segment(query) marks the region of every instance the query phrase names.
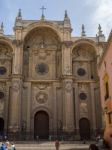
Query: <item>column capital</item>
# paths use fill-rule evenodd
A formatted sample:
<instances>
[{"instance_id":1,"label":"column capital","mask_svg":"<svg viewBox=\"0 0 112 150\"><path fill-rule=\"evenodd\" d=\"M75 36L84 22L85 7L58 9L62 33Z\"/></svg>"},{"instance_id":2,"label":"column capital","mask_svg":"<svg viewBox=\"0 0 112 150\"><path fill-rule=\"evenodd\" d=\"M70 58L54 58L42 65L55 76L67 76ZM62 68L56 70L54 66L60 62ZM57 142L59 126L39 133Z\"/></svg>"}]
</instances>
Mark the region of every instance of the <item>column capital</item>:
<instances>
[{"instance_id":1,"label":"column capital","mask_svg":"<svg viewBox=\"0 0 112 150\"><path fill-rule=\"evenodd\" d=\"M62 44L64 46L67 48L71 48L71 47L73 44L73 42L71 41L63 41Z\"/></svg>"},{"instance_id":2,"label":"column capital","mask_svg":"<svg viewBox=\"0 0 112 150\"><path fill-rule=\"evenodd\" d=\"M17 47L19 47L23 46L23 41L21 40L13 40L13 44Z\"/></svg>"}]
</instances>

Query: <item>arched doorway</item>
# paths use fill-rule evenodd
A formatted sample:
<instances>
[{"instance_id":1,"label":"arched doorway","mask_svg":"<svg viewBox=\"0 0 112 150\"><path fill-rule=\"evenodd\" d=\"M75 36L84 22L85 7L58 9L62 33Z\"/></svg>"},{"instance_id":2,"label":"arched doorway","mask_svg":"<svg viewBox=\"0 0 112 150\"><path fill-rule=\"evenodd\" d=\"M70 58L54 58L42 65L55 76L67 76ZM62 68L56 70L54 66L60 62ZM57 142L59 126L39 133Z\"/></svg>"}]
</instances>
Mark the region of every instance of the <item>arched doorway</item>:
<instances>
[{"instance_id":1,"label":"arched doorway","mask_svg":"<svg viewBox=\"0 0 112 150\"><path fill-rule=\"evenodd\" d=\"M0 118L0 135L2 135L4 131L4 122L3 118Z\"/></svg>"},{"instance_id":2,"label":"arched doorway","mask_svg":"<svg viewBox=\"0 0 112 150\"><path fill-rule=\"evenodd\" d=\"M34 119L34 137L36 140L37 136L39 136L39 139L47 139L49 135L49 118L48 114L44 111L40 111L36 113Z\"/></svg>"},{"instance_id":3,"label":"arched doorway","mask_svg":"<svg viewBox=\"0 0 112 150\"><path fill-rule=\"evenodd\" d=\"M80 134L81 139L90 139L90 123L88 119L87 118L83 118L79 120L79 124Z\"/></svg>"}]
</instances>

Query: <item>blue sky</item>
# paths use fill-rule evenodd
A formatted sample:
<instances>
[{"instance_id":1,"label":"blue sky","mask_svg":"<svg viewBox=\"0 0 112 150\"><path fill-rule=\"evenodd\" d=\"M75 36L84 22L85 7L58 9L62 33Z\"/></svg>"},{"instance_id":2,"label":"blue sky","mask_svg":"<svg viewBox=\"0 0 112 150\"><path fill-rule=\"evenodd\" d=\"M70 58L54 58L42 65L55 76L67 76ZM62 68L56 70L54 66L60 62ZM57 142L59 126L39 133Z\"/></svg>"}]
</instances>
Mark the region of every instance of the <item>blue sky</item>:
<instances>
[{"instance_id":1,"label":"blue sky","mask_svg":"<svg viewBox=\"0 0 112 150\"><path fill-rule=\"evenodd\" d=\"M73 36L80 36L82 23L83 24L85 25L86 34L89 36L95 36L97 32L98 24L101 24L103 32L107 37L112 27L112 0L0 0L0 24L3 20L4 26L5 34L13 34L13 28L16 15L17 17L18 9L20 8L22 9L22 13L23 19L27 19L32 20L32 19L37 20L35 19L39 20L41 16L41 12L40 8L44 5L45 8L46 6L45 15L46 19L51 20L63 20L64 16L64 11L67 10L68 12L69 17L70 17L73 30Z\"/></svg>"}]
</instances>

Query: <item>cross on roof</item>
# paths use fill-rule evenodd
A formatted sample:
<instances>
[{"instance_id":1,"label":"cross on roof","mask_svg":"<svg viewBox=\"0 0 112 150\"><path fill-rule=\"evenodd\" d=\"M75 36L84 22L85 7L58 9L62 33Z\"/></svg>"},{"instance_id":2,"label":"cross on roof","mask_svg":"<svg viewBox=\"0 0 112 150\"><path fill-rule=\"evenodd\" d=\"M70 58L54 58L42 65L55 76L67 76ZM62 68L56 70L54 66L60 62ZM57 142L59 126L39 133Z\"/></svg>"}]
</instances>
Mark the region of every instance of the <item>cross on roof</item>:
<instances>
[{"instance_id":1,"label":"cross on roof","mask_svg":"<svg viewBox=\"0 0 112 150\"><path fill-rule=\"evenodd\" d=\"M44 10L46 10L46 9L43 5L42 8L39 8L42 10L42 14L41 19L44 19L45 18L44 14Z\"/></svg>"}]
</instances>

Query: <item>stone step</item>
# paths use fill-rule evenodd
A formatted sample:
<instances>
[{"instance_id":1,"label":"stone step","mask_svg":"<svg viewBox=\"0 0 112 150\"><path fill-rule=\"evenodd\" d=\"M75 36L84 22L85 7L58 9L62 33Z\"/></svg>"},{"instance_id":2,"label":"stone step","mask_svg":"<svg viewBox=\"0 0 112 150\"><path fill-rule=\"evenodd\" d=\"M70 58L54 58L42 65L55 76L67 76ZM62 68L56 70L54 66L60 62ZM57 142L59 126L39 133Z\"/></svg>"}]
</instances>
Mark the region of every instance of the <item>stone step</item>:
<instances>
[{"instance_id":1,"label":"stone step","mask_svg":"<svg viewBox=\"0 0 112 150\"><path fill-rule=\"evenodd\" d=\"M54 142L52 143L47 143L33 144L16 144L16 149L19 150L55 150L55 146ZM89 146L88 144L60 144L60 150L88 150Z\"/></svg>"}]
</instances>

